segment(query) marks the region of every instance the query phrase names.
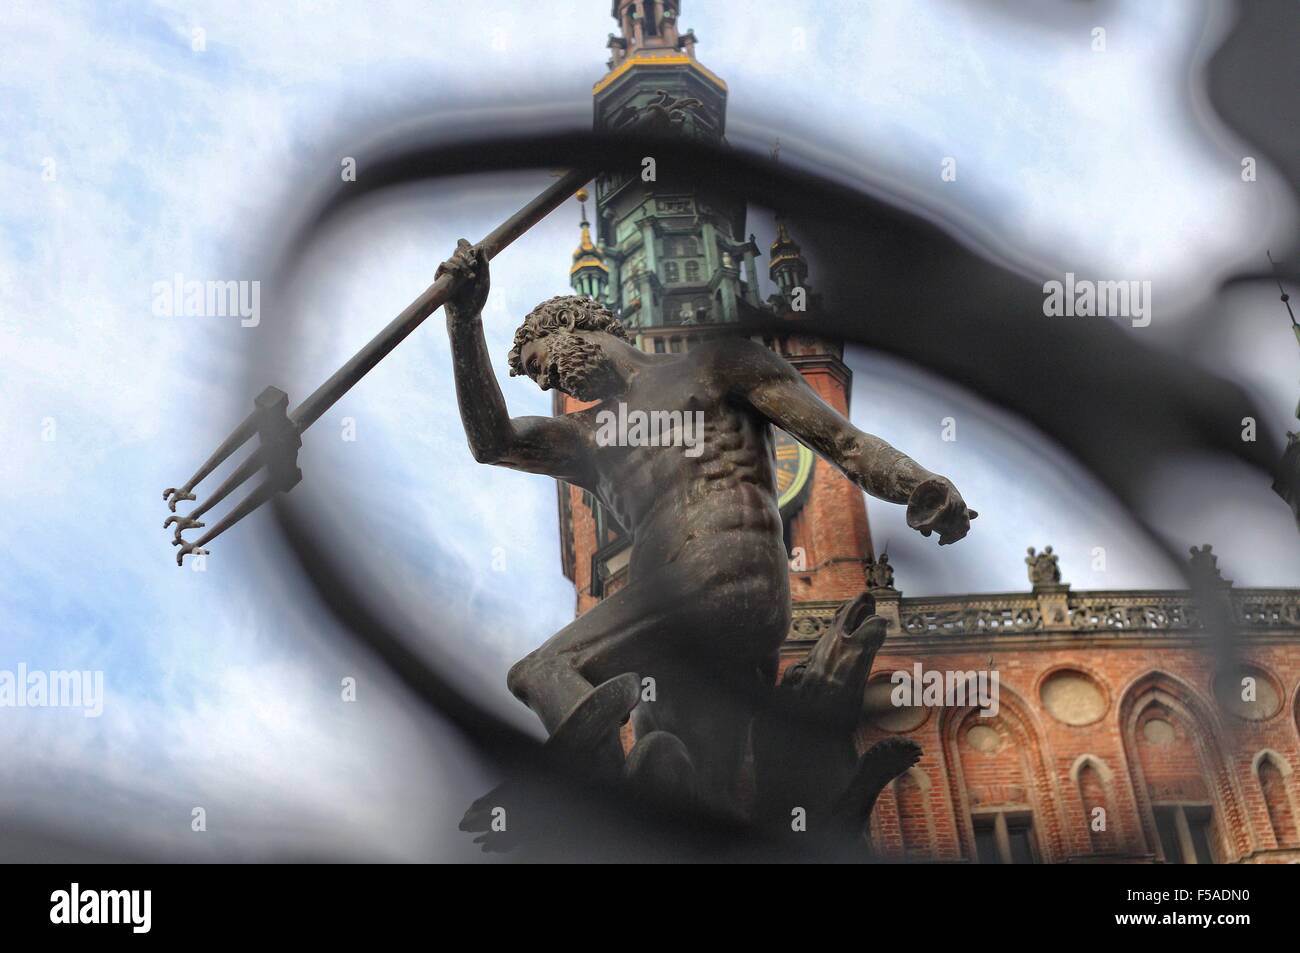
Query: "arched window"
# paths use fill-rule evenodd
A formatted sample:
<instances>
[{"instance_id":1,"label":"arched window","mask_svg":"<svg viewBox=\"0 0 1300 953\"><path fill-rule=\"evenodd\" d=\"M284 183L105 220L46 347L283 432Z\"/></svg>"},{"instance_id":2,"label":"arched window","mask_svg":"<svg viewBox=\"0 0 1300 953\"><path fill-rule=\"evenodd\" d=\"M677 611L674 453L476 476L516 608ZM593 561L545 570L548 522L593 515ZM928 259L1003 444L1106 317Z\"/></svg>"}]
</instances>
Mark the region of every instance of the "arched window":
<instances>
[{"instance_id":1,"label":"arched window","mask_svg":"<svg viewBox=\"0 0 1300 953\"><path fill-rule=\"evenodd\" d=\"M1093 853L1109 853L1118 849L1119 839L1115 826L1118 820L1111 808L1109 793L1110 771L1092 756L1084 755L1078 762L1074 773L1084 811L1084 822L1087 828L1089 844Z\"/></svg>"},{"instance_id":2,"label":"arched window","mask_svg":"<svg viewBox=\"0 0 1300 953\"><path fill-rule=\"evenodd\" d=\"M1145 848L1166 863L1196 864L1232 861L1250 850L1250 841L1235 786L1218 783L1228 772L1220 751L1211 741L1214 719L1205 703L1181 681L1162 672L1152 672L1131 684L1120 706L1120 725L1144 834Z\"/></svg>"},{"instance_id":3,"label":"arched window","mask_svg":"<svg viewBox=\"0 0 1300 953\"><path fill-rule=\"evenodd\" d=\"M693 283L699 281L699 262L693 259L686 262L685 269L686 281Z\"/></svg>"},{"instance_id":4,"label":"arched window","mask_svg":"<svg viewBox=\"0 0 1300 953\"><path fill-rule=\"evenodd\" d=\"M1278 848L1300 846L1300 833L1297 829L1295 806L1287 788L1286 778L1291 772L1290 766L1274 751L1262 751L1255 758L1255 772L1262 793L1269 823Z\"/></svg>"},{"instance_id":5,"label":"arched window","mask_svg":"<svg viewBox=\"0 0 1300 953\"><path fill-rule=\"evenodd\" d=\"M664 269L665 283L674 284L678 282L680 278L678 262L670 261L665 262Z\"/></svg>"},{"instance_id":6,"label":"arched window","mask_svg":"<svg viewBox=\"0 0 1300 953\"><path fill-rule=\"evenodd\" d=\"M899 831L902 843L904 857L910 859L931 859L933 855L933 826L928 803L929 778L923 771L914 767L897 778L893 783L897 807Z\"/></svg>"},{"instance_id":7,"label":"arched window","mask_svg":"<svg viewBox=\"0 0 1300 953\"><path fill-rule=\"evenodd\" d=\"M1020 745L1006 714L984 719L977 710L971 710L958 729L958 748L962 774L966 778L971 806L970 822L974 840L974 861L981 864L1030 864L1040 861L1029 793L1033 782Z\"/></svg>"},{"instance_id":8,"label":"arched window","mask_svg":"<svg viewBox=\"0 0 1300 953\"><path fill-rule=\"evenodd\" d=\"M940 734L943 739L949 799L956 813L959 854L974 863L1054 863L1065 859L1070 852L1064 833L1067 829L1067 817L1062 804L1043 795L1053 785L1037 729L1023 702L1005 685L1000 686L998 712L990 717L977 707L949 706L940 723Z\"/></svg>"}]
</instances>

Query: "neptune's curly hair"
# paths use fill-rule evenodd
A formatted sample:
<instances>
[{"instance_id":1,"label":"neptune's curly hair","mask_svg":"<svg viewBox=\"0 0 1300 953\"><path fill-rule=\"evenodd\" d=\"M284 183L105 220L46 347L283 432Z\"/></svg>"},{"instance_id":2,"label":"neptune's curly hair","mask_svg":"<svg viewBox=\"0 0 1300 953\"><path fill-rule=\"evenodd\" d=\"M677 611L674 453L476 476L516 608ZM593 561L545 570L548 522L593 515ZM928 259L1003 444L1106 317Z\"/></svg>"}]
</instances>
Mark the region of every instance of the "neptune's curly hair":
<instances>
[{"instance_id":1,"label":"neptune's curly hair","mask_svg":"<svg viewBox=\"0 0 1300 953\"><path fill-rule=\"evenodd\" d=\"M525 374L521 358L522 349L530 342L561 330L603 332L628 341L627 332L614 314L590 297L574 295L554 296L536 306L526 317L515 333L513 346L508 356L511 377Z\"/></svg>"}]
</instances>

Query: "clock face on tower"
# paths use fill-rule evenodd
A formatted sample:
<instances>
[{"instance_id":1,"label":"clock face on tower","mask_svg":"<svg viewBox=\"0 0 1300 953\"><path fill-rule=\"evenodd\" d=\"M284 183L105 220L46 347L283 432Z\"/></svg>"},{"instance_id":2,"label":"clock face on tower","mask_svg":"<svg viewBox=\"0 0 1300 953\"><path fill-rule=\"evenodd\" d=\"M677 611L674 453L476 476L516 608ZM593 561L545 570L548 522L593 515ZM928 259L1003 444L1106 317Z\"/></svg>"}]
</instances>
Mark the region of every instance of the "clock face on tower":
<instances>
[{"instance_id":1,"label":"clock face on tower","mask_svg":"<svg viewBox=\"0 0 1300 953\"><path fill-rule=\"evenodd\" d=\"M787 520L798 512L806 497L806 490L811 481L814 459L813 452L781 429L774 427L774 441L778 503L782 517Z\"/></svg>"}]
</instances>

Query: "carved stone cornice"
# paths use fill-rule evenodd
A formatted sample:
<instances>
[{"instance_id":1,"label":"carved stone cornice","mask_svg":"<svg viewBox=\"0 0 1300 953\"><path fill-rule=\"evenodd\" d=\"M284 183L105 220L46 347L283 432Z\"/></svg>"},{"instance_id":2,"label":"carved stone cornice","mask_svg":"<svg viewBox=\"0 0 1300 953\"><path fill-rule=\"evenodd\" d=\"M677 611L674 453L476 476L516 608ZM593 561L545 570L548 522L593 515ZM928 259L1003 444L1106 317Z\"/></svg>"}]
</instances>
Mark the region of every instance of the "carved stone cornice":
<instances>
[{"instance_id":1,"label":"carved stone cornice","mask_svg":"<svg viewBox=\"0 0 1300 953\"><path fill-rule=\"evenodd\" d=\"M993 643L1006 647L1053 647L1082 644L1141 646L1200 642L1210 634L1203 623L1205 604L1189 590L1125 590L1069 591L1062 587L1047 587L1027 593L997 593L928 597L894 597L879 603L878 611L889 620L890 648L955 650ZM1300 589L1255 589L1231 588L1217 595L1224 601L1211 615L1221 610L1239 639L1267 642L1300 640ZM840 604L836 602L795 603L786 651L795 652L820 637Z\"/></svg>"}]
</instances>

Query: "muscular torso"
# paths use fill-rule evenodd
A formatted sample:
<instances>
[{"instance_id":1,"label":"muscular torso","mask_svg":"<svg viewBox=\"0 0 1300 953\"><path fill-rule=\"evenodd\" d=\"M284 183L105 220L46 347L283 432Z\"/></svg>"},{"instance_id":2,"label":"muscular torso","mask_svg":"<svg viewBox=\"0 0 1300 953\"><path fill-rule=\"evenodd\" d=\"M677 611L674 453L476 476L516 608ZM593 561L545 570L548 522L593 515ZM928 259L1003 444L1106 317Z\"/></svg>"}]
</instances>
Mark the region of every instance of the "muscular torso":
<instances>
[{"instance_id":1,"label":"muscular torso","mask_svg":"<svg viewBox=\"0 0 1300 953\"><path fill-rule=\"evenodd\" d=\"M749 574L769 576L778 566L782 585L785 581L785 556L775 483L771 430L766 420L727 392L728 381L709 368L713 349L708 344L694 352L663 356L639 374L625 395L578 413L588 432L589 487L633 538L630 579L681 559L699 559L715 570L729 569L740 577ZM604 409L618 413L620 400L628 410L703 413L697 455L686 455L687 446L601 446L596 438L598 413Z\"/></svg>"}]
</instances>

